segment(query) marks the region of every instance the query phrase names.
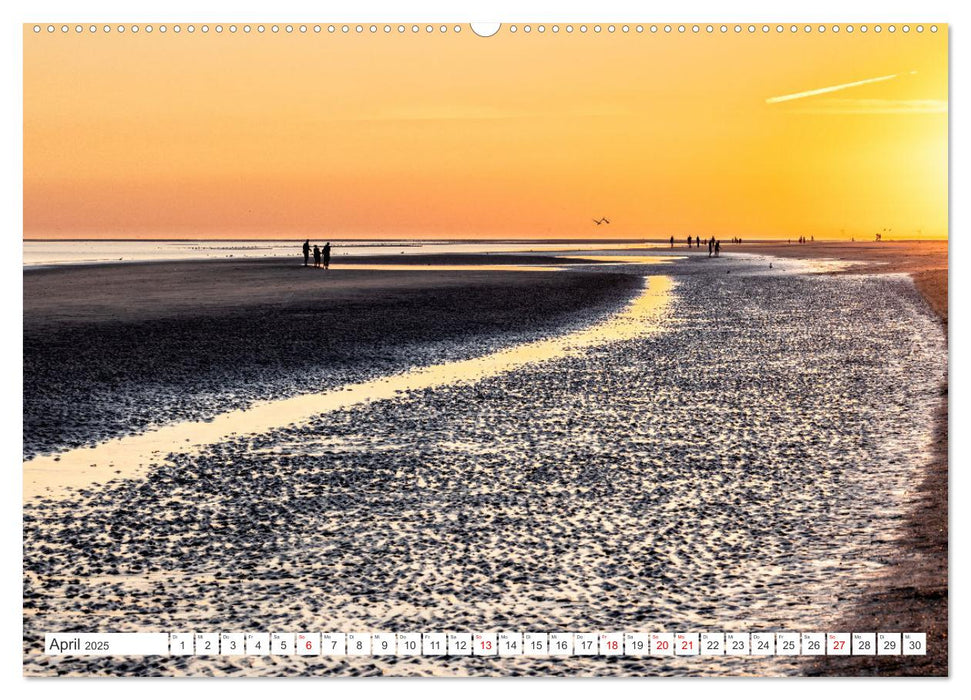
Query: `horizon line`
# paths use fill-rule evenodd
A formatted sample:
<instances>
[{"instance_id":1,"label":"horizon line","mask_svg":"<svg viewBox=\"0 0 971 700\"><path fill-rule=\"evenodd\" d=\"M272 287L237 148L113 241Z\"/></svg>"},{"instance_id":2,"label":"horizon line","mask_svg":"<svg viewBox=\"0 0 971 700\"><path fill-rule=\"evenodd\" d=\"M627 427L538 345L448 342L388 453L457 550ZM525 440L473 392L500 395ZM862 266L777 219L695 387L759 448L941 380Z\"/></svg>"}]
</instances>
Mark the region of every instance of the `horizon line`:
<instances>
[{"instance_id":1,"label":"horizon line","mask_svg":"<svg viewBox=\"0 0 971 700\"><path fill-rule=\"evenodd\" d=\"M583 242L606 243L669 242L670 235L663 237L618 238L526 238L518 237L476 238L430 238L408 237L374 238L358 237L342 238L321 236L315 237L332 241L389 242L403 242L418 241L430 243L522 242L569 243ZM296 238L155 238L133 237L89 238L23 237L21 242L231 242L296 242L307 240L307 235ZM888 238L879 242L891 242L933 240L949 240L949 234L940 235L930 234L925 236ZM871 234L863 234L856 236L819 234L822 241L874 242L869 238L859 241L854 240ZM745 241L785 241L803 234L780 237L738 236ZM686 238L687 234L675 235L675 244Z\"/></svg>"}]
</instances>

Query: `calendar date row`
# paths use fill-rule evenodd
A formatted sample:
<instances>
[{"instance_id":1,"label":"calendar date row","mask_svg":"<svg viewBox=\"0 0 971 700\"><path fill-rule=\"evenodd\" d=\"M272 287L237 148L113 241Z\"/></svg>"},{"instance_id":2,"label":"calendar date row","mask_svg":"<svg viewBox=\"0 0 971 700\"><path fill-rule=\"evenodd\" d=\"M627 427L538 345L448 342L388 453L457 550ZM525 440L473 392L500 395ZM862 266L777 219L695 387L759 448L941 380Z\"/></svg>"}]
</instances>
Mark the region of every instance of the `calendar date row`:
<instances>
[{"instance_id":1,"label":"calendar date row","mask_svg":"<svg viewBox=\"0 0 971 700\"><path fill-rule=\"evenodd\" d=\"M524 632L341 632L217 632L211 633L173 632L169 633L125 633L45 634L45 654L58 656L165 655L221 655L225 656L262 655L302 656L457 656L479 657L544 656L773 656L926 655L926 633L874 632L839 633L807 632Z\"/></svg>"}]
</instances>

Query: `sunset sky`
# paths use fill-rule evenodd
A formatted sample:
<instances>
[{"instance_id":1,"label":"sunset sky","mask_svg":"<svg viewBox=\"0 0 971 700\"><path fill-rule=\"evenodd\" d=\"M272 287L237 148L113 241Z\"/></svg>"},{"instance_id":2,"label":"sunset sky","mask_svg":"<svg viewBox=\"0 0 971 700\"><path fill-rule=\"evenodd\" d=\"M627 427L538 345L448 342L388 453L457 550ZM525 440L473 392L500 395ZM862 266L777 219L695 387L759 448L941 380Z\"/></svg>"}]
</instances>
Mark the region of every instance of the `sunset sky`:
<instances>
[{"instance_id":1,"label":"sunset sky","mask_svg":"<svg viewBox=\"0 0 971 700\"><path fill-rule=\"evenodd\" d=\"M947 32L813 33L699 33L508 33L482 39L471 33L348 33L158 33L34 33L30 24L24 30L24 238L294 238L318 234L330 237L551 238L706 236L867 238L889 227L893 238L947 237ZM608 216L609 227L591 220Z\"/></svg>"}]
</instances>

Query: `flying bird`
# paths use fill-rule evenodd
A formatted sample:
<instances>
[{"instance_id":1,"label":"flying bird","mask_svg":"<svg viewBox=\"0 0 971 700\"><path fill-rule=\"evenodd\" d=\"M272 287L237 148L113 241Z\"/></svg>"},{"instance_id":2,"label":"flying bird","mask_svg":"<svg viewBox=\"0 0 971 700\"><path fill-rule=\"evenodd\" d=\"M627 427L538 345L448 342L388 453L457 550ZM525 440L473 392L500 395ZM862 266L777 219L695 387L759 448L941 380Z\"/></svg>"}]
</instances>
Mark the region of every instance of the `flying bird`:
<instances>
[{"instance_id":1,"label":"flying bird","mask_svg":"<svg viewBox=\"0 0 971 700\"><path fill-rule=\"evenodd\" d=\"M593 219L594 223L598 225L605 223L610 225L610 221L605 217L600 218L602 219Z\"/></svg>"}]
</instances>

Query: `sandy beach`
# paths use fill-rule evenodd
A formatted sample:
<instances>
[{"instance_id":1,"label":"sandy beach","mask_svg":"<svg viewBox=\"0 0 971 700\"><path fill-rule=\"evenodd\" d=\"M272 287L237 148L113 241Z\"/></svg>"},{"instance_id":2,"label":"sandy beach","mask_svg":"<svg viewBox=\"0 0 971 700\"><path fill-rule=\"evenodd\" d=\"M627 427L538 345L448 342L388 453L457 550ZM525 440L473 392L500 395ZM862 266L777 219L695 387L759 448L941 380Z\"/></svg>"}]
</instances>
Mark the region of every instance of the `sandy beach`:
<instances>
[{"instance_id":1,"label":"sandy beach","mask_svg":"<svg viewBox=\"0 0 971 700\"><path fill-rule=\"evenodd\" d=\"M458 358L476 352L474 337L540 333L599 309L639 284L633 277L525 271L498 278L495 272L473 269L474 263L497 265L507 263L558 265L562 262L549 257L414 257L415 266L454 264L455 271L313 270L291 260L210 261L62 267L28 271L24 278L25 407L24 456L87 444L149 426L189 418L203 418L262 399L277 398L394 372L432 358ZM379 257L356 259L359 264L398 262Z\"/></svg>"},{"instance_id":2,"label":"sandy beach","mask_svg":"<svg viewBox=\"0 0 971 700\"><path fill-rule=\"evenodd\" d=\"M933 455L925 469L925 475L908 517L904 553L846 619L846 629L876 629L890 620L897 626L927 630L930 653L926 656L908 659L903 663L898 659L830 659L813 667L812 673L856 675L918 674L947 675L948 665L948 386L946 376L940 387L940 408L936 419ZM948 241L888 242L870 243L744 244L737 249L783 257L824 258L855 262L846 273L906 273L939 319L946 335L948 326Z\"/></svg>"},{"instance_id":3,"label":"sandy beach","mask_svg":"<svg viewBox=\"0 0 971 700\"><path fill-rule=\"evenodd\" d=\"M749 242L735 246L728 244L724 250L764 254L787 258L839 260L854 263L845 272L854 274L867 273L905 273L911 276L921 293L946 326L948 318L948 242L944 240L924 240L918 241L848 242L815 241L806 244Z\"/></svg>"},{"instance_id":4,"label":"sandy beach","mask_svg":"<svg viewBox=\"0 0 971 700\"><path fill-rule=\"evenodd\" d=\"M41 491L24 502L24 673L30 675L789 675L893 673L940 676L947 673L946 243L894 244L727 245L717 260L692 250L539 255L409 256L414 269L304 269L292 259L70 266L24 272L24 474L34 460L148 434L163 427L205 423L235 411L244 422L255 404L331 394L366 382L400 381L402 389L373 402L346 403L300 420L167 454L76 488ZM150 631L289 631L633 630L927 631L929 656L891 659L681 658L514 659L197 657L52 659L39 653L37 635L47 630ZM428 366L459 368L430 382L420 379ZM483 357L489 370L466 380L461 375ZM397 256L373 256L361 265L398 265Z\"/></svg>"}]
</instances>

